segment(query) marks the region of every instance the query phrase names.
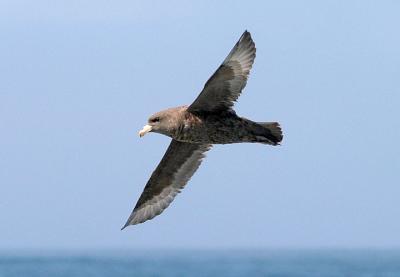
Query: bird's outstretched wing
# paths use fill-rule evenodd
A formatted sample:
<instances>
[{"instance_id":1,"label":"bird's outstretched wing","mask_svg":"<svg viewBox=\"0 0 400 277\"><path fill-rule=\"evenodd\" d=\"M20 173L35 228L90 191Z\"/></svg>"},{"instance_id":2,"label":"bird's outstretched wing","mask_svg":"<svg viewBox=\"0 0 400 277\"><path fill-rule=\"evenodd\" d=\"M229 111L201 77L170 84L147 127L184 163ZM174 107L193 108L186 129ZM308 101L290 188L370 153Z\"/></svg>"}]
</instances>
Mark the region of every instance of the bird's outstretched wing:
<instances>
[{"instance_id":1,"label":"bird's outstretched wing","mask_svg":"<svg viewBox=\"0 0 400 277\"><path fill-rule=\"evenodd\" d=\"M176 141L172 140L160 163L152 174L128 220L122 229L130 225L142 223L160 214L167 208L174 198L186 184L198 168L205 156L205 152L212 147L208 144L195 144Z\"/></svg>"},{"instance_id":2,"label":"bird's outstretched wing","mask_svg":"<svg viewBox=\"0 0 400 277\"><path fill-rule=\"evenodd\" d=\"M210 112L218 112L230 109L238 98L247 81L248 76L256 55L256 48L249 32L245 31L239 40L224 61L217 70L206 83L202 91L193 103L188 107L188 111L193 113Z\"/></svg>"}]
</instances>

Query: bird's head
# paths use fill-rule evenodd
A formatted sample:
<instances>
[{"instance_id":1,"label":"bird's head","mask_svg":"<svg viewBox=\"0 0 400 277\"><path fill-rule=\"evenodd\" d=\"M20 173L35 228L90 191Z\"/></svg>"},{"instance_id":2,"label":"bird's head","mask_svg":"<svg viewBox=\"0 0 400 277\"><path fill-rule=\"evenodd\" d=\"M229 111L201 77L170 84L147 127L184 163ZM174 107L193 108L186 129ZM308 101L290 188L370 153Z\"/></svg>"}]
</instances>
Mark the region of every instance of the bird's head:
<instances>
[{"instance_id":1,"label":"bird's head","mask_svg":"<svg viewBox=\"0 0 400 277\"><path fill-rule=\"evenodd\" d=\"M172 137L172 136L180 122L179 117L181 114L182 108L173 108L162 111L158 112L150 116L147 123L143 128L143 129L139 131L139 136L142 137L149 132L153 132L163 134Z\"/></svg>"}]
</instances>

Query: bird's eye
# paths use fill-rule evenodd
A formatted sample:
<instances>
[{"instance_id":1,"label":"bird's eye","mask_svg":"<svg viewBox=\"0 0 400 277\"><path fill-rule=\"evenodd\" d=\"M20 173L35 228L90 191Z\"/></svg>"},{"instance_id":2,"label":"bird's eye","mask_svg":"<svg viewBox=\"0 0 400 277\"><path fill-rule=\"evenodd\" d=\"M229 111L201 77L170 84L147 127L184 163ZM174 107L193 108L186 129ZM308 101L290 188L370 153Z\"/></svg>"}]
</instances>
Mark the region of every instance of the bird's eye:
<instances>
[{"instance_id":1,"label":"bird's eye","mask_svg":"<svg viewBox=\"0 0 400 277\"><path fill-rule=\"evenodd\" d=\"M150 120L152 123L159 122L160 120L160 118L158 117L156 117Z\"/></svg>"}]
</instances>

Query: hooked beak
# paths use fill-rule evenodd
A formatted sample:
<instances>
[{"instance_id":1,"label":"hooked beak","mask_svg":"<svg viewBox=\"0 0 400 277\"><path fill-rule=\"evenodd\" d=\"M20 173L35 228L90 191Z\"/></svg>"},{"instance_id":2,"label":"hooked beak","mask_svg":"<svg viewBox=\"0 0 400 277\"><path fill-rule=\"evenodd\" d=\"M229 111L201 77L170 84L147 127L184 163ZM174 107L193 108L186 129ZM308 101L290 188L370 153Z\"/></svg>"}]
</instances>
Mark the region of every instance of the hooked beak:
<instances>
[{"instance_id":1,"label":"hooked beak","mask_svg":"<svg viewBox=\"0 0 400 277\"><path fill-rule=\"evenodd\" d=\"M144 126L142 130L139 131L139 136L142 137L146 134L152 130L152 126L151 126L147 124L147 125Z\"/></svg>"}]
</instances>

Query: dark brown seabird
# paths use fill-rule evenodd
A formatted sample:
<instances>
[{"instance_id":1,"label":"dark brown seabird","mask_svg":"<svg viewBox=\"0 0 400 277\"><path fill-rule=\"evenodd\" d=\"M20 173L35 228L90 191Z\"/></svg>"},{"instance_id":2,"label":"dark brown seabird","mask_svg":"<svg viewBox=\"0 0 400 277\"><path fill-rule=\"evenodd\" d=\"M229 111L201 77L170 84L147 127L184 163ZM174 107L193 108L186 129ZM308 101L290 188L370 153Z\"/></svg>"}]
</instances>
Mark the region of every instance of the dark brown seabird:
<instances>
[{"instance_id":1,"label":"dark brown seabird","mask_svg":"<svg viewBox=\"0 0 400 277\"><path fill-rule=\"evenodd\" d=\"M130 225L142 223L162 213L167 208L174 198L186 184L200 165L207 151L211 148L212 144L225 144L246 142L278 145L283 138L280 126L277 122L255 122L236 115L232 108L246 84L248 76L256 55L256 48L249 32L245 31L221 65L206 83L201 93L191 105L167 109L156 113L149 118L148 122L139 133L140 138L149 132L159 133L171 137L172 141L158 166L152 174L128 220L122 229Z\"/></svg>"}]
</instances>

